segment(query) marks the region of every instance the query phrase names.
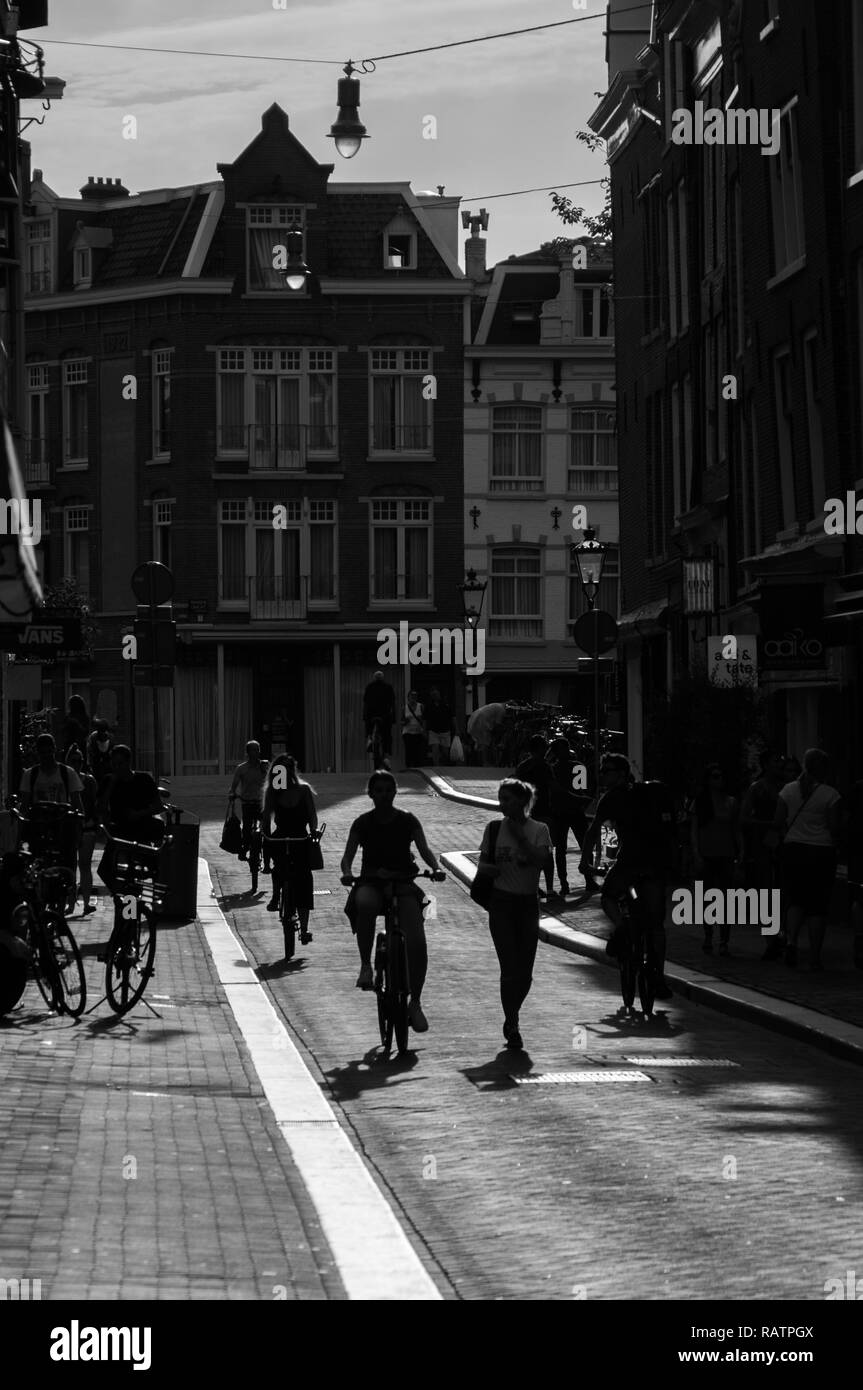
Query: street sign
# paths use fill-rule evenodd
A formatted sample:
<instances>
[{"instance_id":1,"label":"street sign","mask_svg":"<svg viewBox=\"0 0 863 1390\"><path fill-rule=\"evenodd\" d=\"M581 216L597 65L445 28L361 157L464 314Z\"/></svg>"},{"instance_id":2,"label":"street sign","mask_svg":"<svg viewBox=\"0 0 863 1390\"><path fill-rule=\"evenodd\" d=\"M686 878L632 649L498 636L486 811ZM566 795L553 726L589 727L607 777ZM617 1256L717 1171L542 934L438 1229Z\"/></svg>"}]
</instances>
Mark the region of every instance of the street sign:
<instances>
[{"instance_id":1,"label":"street sign","mask_svg":"<svg viewBox=\"0 0 863 1390\"><path fill-rule=\"evenodd\" d=\"M574 624L573 637L577 646L590 655L597 655L608 651L617 644L618 626L612 615L605 610L593 609L581 615Z\"/></svg>"},{"instance_id":2,"label":"street sign","mask_svg":"<svg viewBox=\"0 0 863 1390\"><path fill-rule=\"evenodd\" d=\"M81 619L75 618L59 618L34 621L21 625L0 627L0 650L11 652L18 657L43 661L55 659L65 660L80 655L83 644Z\"/></svg>"},{"instance_id":3,"label":"street sign","mask_svg":"<svg viewBox=\"0 0 863 1390\"><path fill-rule=\"evenodd\" d=\"M139 603L153 607L169 602L174 592L174 579L172 571L160 562L149 561L136 568L131 577L131 587Z\"/></svg>"}]
</instances>

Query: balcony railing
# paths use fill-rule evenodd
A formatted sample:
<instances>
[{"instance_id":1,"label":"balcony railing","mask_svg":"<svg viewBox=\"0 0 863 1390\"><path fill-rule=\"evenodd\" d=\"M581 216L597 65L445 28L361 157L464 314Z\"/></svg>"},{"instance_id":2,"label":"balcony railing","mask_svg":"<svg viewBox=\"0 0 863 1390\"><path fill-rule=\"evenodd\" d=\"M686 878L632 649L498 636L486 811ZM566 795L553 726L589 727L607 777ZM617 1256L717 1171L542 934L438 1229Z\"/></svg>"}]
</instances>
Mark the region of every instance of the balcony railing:
<instances>
[{"instance_id":1,"label":"balcony railing","mask_svg":"<svg viewBox=\"0 0 863 1390\"><path fill-rule=\"evenodd\" d=\"M432 435L430 422L425 420L414 424L400 426L387 422L374 422L370 431L370 452L375 453L430 453L432 446Z\"/></svg>"},{"instance_id":2,"label":"balcony railing","mask_svg":"<svg viewBox=\"0 0 863 1390\"><path fill-rule=\"evenodd\" d=\"M24 440L23 458L24 462L24 482L32 484L46 484L50 482L50 476L48 456L48 442L46 438L34 437L29 437Z\"/></svg>"},{"instance_id":3,"label":"balcony railing","mask_svg":"<svg viewBox=\"0 0 863 1390\"><path fill-rule=\"evenodd\" d=\"M221 428L217 433L217 448L220 455L238 454L248 459L249 470L272 471L301 471L307 469L310 462L337 458L339 450L339 432L334 426L297 424L267 425L252 424Z\"/></svg>"},{"instance_id":4,"label":"balcony railing","mask_svg":"<svg viewBox=\"0 0 863 1390\"><path fill-rule=\"evenodd\" d=\"M307 617L308 605L308 576L269 576L257 575L235 578L221 574L219 578L219 607L235 608L239 611L248 611L252 620L299 620Z\"/></svg>"}]
</instances>

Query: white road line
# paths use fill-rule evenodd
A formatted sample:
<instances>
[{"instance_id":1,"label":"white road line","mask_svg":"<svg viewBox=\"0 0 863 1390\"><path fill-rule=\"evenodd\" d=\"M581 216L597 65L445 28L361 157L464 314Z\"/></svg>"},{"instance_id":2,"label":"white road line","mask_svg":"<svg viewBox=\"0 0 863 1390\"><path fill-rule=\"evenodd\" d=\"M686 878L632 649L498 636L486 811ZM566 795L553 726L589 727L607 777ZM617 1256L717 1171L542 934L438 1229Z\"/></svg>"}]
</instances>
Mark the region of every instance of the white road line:
<instances>
[{"instance_id":1,"label":"white road line","mask_svg":"<svg viewBox=\"0 0 863 1390\"><path fill-rule=\"evenodd\" d=\"M442 1296L414 1251L386 1199L339 1124L338 1119L297 1050L215 900L206 860L198 859L198 915L221 982L282 1135L315 1208L350 1300L440 1301Z\"/></svg>"}]
</instances>

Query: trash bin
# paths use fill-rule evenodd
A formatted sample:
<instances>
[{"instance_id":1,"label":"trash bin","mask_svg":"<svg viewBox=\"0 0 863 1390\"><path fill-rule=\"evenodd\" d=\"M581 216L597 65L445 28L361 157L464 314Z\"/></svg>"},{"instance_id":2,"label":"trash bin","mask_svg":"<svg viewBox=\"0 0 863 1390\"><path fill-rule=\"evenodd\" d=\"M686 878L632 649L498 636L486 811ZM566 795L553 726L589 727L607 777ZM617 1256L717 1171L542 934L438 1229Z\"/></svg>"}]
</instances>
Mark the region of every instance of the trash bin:
<instances>
[{"instance_id":1,"label":"trash bin","mask_svg":"<svg viewBox=\"0 0 863 1390\"><path fill-rule=\"evenodd\" d=\"M180 818L194 814L171 806L168 832L171 842L165 844L160 851L156 878L166 888L161 915L166 918L193 919L197 913L197 881L200 822L197 817L185 823Z\"/></svg>"}]
</instances>

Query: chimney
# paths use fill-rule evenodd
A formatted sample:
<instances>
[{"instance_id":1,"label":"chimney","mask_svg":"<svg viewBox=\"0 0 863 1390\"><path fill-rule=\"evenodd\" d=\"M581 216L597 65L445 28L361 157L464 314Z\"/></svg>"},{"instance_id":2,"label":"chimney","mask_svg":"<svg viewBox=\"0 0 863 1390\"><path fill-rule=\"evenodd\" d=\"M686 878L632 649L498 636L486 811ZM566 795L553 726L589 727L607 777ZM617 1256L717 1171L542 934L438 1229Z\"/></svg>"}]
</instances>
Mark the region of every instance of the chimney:
<instances>
[{"instance_id":1,"label":"chimney","mask_svg":"<svg viewBox=\"0 0 863 1390\"><path fill-rule=\"evenodd\" d=\"M470 228L471 236L465 243L465 275L476 283L482 283L488 280L489 274L486 268L486 257L487 241L480 236L480 230L487 230L489 215L483 207L478 214L471 214L465 210L462 214L462 224L465 229Z\"/></svg>"},{"instance_id":2,"label":"chimney","mask_svg":"<svg viewBox=\"0 0 863 1390\"><path fill-rule=\"evenodd\" d=\"M87 184L79 190L82 199L91 200L104 200L116 198L126 198L130 196L129 190L124 187L119 178L110 178L106 179L89 176Z\"/></svg>"}]
</instances>

